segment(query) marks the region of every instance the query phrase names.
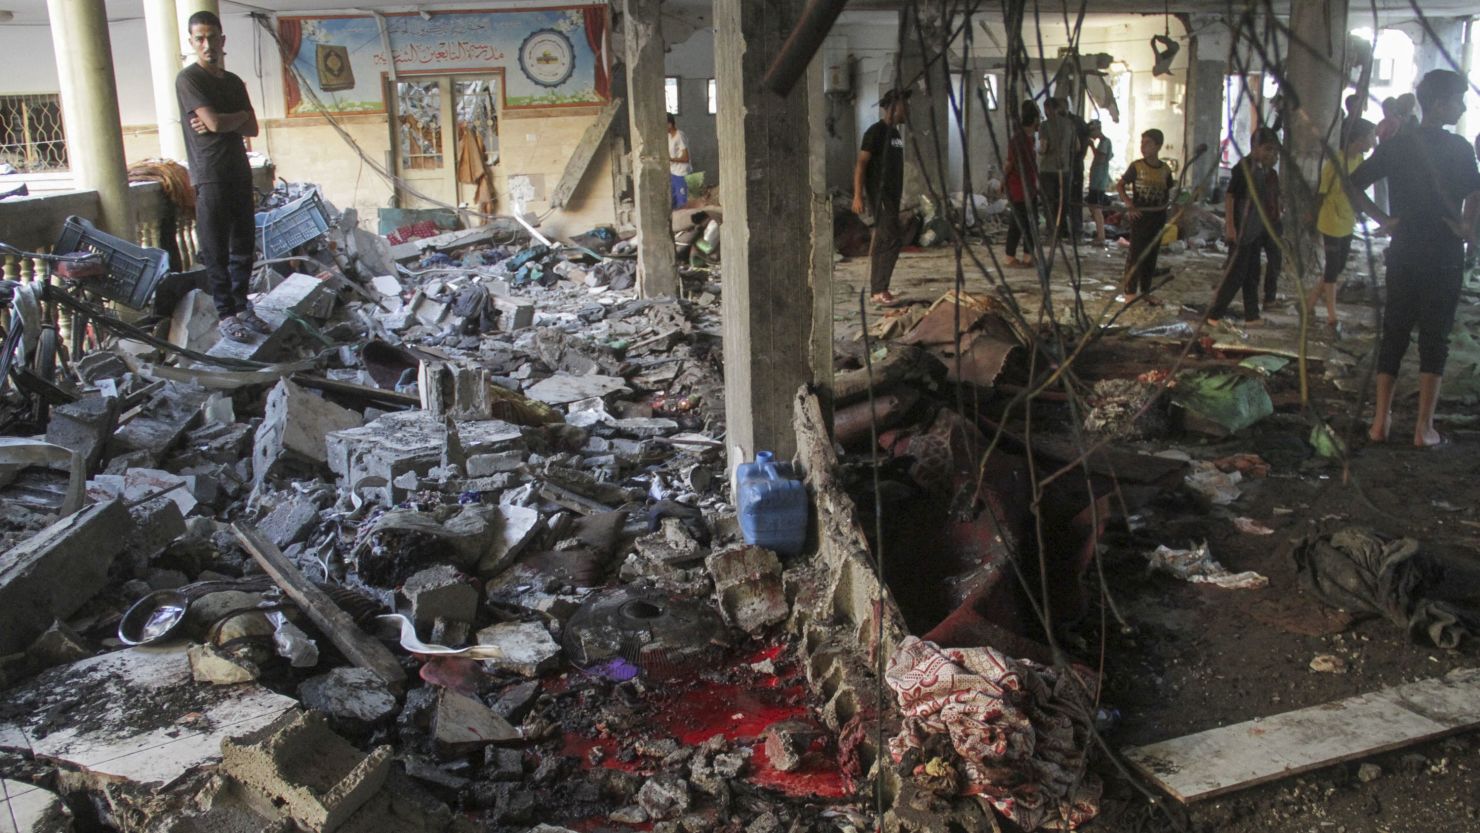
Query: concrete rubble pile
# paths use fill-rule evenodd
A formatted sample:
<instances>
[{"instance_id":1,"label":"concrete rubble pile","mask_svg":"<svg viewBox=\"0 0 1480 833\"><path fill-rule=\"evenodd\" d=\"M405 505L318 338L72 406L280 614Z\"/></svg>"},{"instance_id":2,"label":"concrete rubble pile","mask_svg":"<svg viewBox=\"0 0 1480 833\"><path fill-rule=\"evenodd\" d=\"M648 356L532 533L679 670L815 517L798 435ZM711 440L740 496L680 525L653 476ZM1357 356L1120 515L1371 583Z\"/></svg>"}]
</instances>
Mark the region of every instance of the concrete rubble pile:
<instances>
[{"instance_id":1,"label":"concrete rubble pile","mask_svg":"<svg viewBox=\"0 0 1480 833\"><path fill-rule=\"evenodd\" d=\"M254 307L277 330L246 345L218 339L210 297L196 283L179 286L150 340L110 340L78 361L64 384L75 397L40 427L68 465L13 453L0 468L0 678L8 705L0 715L0 770L19 829L416 831L564 829L544 822L650 825L653 830L811 830L819 809L775 786L778 774L825 765L821 726L807 718L801 672L782 652L790 606L778 557L743 543L725 479L717 290L697 271L696 299L636 299L630 245L599 229L566 246L502 222L392 246L343 213L323 237L259 269ZM737 692L760 689L774 718L737 733L726 708ZM798 739L774 768L753 757L771 723ZM653 722L677 698L690 710Z\"/></svg>"}]
</instances>

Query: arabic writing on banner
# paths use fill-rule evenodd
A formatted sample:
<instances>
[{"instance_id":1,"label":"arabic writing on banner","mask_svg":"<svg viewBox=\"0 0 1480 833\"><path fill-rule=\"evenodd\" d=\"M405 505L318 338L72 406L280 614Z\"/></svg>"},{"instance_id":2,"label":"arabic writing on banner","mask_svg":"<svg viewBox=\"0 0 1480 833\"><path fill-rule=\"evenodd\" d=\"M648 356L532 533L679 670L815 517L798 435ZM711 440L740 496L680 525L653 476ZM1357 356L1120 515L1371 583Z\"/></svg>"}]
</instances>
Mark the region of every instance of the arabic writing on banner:
<instances>
[{"instance_id":1,"label":"arabic writing on banner","mask_svg":"<svg viewBox=\"0 0 1480 833\"><path fill-rule=\"evenodd\" d=\"M393 59L397 74L502 73L503 106L514 109L602 103L610 96L605 5L560 8L496 11L451 11L434 13L428 18L415 13L384 15L391 55L387 56L378 21L371 16L283 16L277 21L285 59L285 108L288 115L309 115L323 109L340 113L385 113L382 83Z\"/></svg>"}]
</instances>

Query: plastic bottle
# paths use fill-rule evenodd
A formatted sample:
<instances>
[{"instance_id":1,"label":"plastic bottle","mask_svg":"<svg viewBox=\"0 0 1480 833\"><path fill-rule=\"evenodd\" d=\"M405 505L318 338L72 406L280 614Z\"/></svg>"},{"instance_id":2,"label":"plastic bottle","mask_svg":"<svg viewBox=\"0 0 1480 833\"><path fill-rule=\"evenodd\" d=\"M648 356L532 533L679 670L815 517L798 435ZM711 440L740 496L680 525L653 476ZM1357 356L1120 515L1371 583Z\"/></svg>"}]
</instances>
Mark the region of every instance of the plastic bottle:
<instances>
[{"instance_id":1,"label":"plastic bottle","mask_svg":"<svg viewBox=\"0 0 1480 833\"><path fill-rule=\"evenodd\" d=\"M769 451L759 451L753 463L741 464L737 470L737 500L742 533L747 543L769 549L781 555L799 555L805 543L808 514L808 501L803 483L787 474Z\"/></svg>"}]
</instances>

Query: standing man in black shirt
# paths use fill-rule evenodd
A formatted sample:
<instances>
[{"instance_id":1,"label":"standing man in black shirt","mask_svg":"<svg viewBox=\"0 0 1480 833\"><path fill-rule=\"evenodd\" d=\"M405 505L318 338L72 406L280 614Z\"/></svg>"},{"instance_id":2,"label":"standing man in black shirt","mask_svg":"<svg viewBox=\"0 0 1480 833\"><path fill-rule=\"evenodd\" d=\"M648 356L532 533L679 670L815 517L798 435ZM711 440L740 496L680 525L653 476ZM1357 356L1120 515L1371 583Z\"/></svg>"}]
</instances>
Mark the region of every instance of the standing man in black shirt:
<instances>
[{"instance_id":1,"label":"standing man in black shirt","mask_svg":"<svg viewBox=\"0 0 1480 833\"><path fill-rule=\"evenodd\" d=\"M895 303L896 299L889 290L890 279L902 247L899 219L903 183L904 143L898 127L906 118L907 91L891 90L880 99L882 118L865 131L857 158L854 175L853 213L863 215L866 197L875 219L870 251L870 297L876 304L887 305Z\"/></svg>"},{"instance_id":2,"label":"standing man in black shirt","mask_svg":"<svg viewBox=\"0 0 1480 833\"><path fill-rule=\"evenodd\" d=\"M258 136L258 123L243 81L224 69L224 38L219 18L209 11L198 11L188 19L189 38L197 61L180 72L175 82L183 124L189 169L196 196L198 255L206 268L222 335L237 342L250 342L249 329L266 335L272 328L252 311L247 296L255 254L255 228L253 186L243 138Z\"/></svg>"},{"instance_id":3,"label":"standing man in black shirt","mask_svg":"<svg viewBox=\"0 0 1480 833\"><path fill-rule=\"evenodd\" d=\"M1368 432L1371 442L1388 440L1396 379L1413 330L1417 326L1420 365L1418 409L1412 444L1427 449L1446 442L1433 424L1448 347L1462 284L1465 242L1476 237L1476 215L1480 208L1480 169L1470 143L1444 129L1457 123L1465 110L1464 99L1468 84L1462 75L1445 69L1427 72L1416 90L1423 117L1420 126L1402 131L1379 146L1375 154L1352 173L1349 195L1360 209L1393 233L1387 255L1387 299L1376 365L1376 410ZM1392 213L1382 212L1365 194L1366 189L1385 179Z\"/></svg>"}]
</instances>

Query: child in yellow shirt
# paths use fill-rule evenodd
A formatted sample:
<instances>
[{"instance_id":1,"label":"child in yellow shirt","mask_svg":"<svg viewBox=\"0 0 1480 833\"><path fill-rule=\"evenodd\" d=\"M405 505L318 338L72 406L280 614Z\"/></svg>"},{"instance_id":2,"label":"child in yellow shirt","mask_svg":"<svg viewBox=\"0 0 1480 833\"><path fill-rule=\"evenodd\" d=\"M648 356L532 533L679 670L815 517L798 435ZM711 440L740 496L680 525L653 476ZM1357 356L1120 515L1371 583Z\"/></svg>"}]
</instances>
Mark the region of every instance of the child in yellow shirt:
<instances>
[{"instance_id":1,"label":"child in yellow shirt","mask_svg":"<svg viewBox=\"0 0 1480 833\"><path fill-rule=\"evenodd\" d=\"M1318 300L1324 299L1327 315L1327 327L1334 333L1337 329L1336 294L1339 279L1350 257L1356 220L1354 209L1343 184L1364 160L1366 153L1374 147L1376 139L1376 126L1369 121L1358 118L1347 124L1344 148L1338 158L1324 162L1319 187L1319 194L1322 198L1316 226L1324 239L1325 265L1322 280L1309 293L1307 304L1313 312Z\"/></svg>"}]
</instances>

